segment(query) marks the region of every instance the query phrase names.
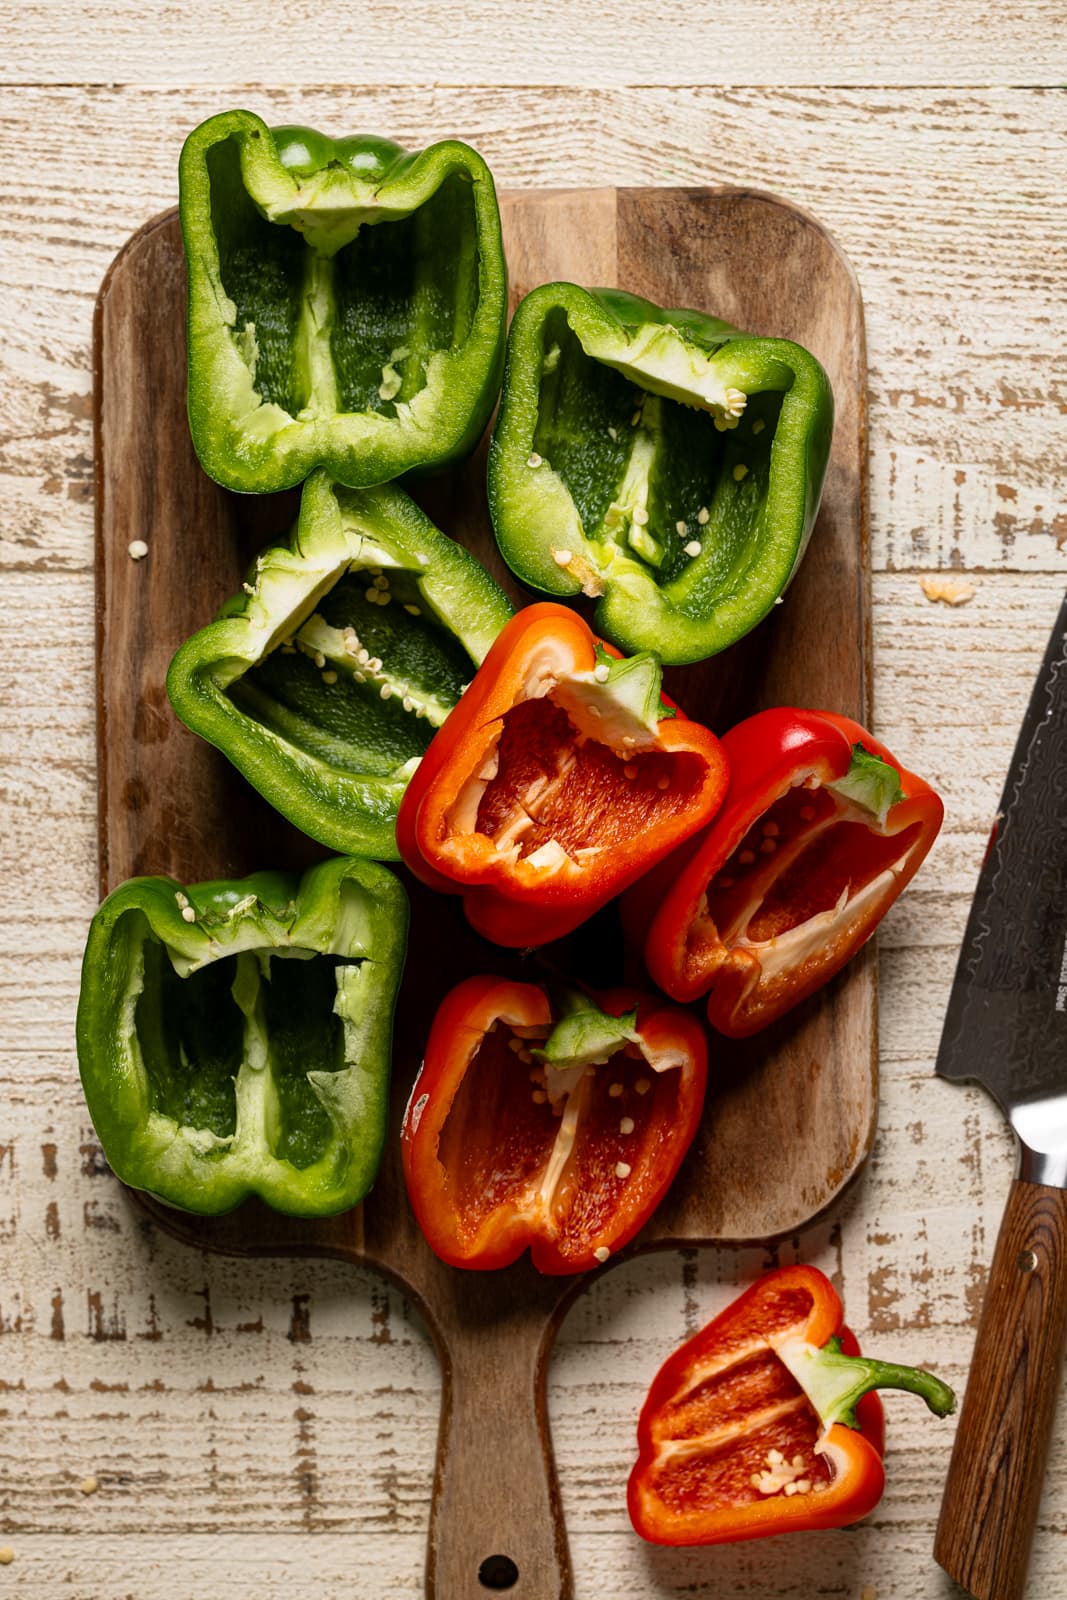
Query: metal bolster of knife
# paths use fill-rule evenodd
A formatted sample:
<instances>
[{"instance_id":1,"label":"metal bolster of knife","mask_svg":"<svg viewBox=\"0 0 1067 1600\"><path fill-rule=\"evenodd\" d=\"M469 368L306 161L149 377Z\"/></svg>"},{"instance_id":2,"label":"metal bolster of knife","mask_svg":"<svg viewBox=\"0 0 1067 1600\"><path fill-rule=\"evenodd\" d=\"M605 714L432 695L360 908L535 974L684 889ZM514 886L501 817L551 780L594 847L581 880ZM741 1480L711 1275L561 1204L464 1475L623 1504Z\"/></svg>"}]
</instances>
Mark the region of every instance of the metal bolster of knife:
<instances>
[{"instance_id":1,"label":"metal bolster of knife","mask_svg":"<svg viewBox=\"0 0 1067 1600\"><path fill-rule=\"evenodd\" d=\"M1015 1106L1011 1111L1010 1120L1019 1141L1018 1178L1024 1182L1058 1188L1067 1189L1067 1092L1048 1096Z\"/></svg>"}]
</instances>

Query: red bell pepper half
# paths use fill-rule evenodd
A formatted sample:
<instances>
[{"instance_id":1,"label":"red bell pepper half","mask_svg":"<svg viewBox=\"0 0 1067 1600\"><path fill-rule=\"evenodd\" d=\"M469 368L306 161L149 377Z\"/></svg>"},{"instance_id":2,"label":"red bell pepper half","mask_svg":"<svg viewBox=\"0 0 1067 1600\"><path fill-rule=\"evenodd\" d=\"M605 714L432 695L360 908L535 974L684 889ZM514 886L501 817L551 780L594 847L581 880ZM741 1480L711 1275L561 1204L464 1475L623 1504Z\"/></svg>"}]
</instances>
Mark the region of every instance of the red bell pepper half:
<instances>
[{"instance_id":1,"label":"red bell pepper half","mask_svg":"<svg viewBox=\"0 0 1067 1600\"><path fill-rule=\"evenodd\" d=\"M525 608L505 626L465 694L431 743L406 790L396 825L400 854L414 874L438 890L463 895L466 914L477 931L500 945L523 947L545 943L568 933L711 820L726 790L727 769L721 745L712 732L681 717L660 698L660 661L650 653L619 660L601 649L584 621L564 607L546 603Z\"/></svg>"},{"instance_id":2,"label":"red bell pepper half","mask_svg":"<svg viewBox=\"0 0 1067 1600\"><path fill-rule=\"evenodd\" d=\"M645 962L654 981L673 998L687 1002L710 990L706 1012L713 1027L730 1037L744 1037L769 1024L827 982L865 942L921 864L940 828L943 802L925 782L903 768L883 745L852 720L829 712L777 708L757 714L723 736L731 775L722 809L699 839L631 891L622 910L629 937L644 944Z\"/></svg>"},{"instance_id":3,"label":"red bell pepper half","mask_svg":"<svg viewBox=\"0 0 1067 1600\"><path fill-rule=\"evenodd\" d=\"M773 1271L757 1282L667 1360L654 1379L638 1423L639 1458L628 1482L628 1508L634 1528L644 1539L667 1546L724 1543L806 1529L842 1526L861 1519L878 1503L884 1488L882 1409L874 1388L898 1388L918 1393L938 1417L955 1409L953 1390L927 1372L861 1357L854 1336L842 1325L842 1305L829 1280L814 1267L802 1265Z\"/></svg>"},{"instance_id":4,"label":"red bell pepper half","mask_svg":"<svg viewBox=\"0 0 1067 1600\"><path fill-rule=\"evenodd\" d=\"M638 1232L666 1192L698 1127L705 1092L706 1050L703 1028L692 1017L655 999L620 989L594 997L574 996L555 1008L540 986L480 976L466 980L446 996L433 1021L424 1059L404 1117L401 1136L403 1170L412 1207L432 1250L451 1265L481 1269L507 1266L529 1247L535 1268L546 1274L574 1273L600 1265Z\"/></svg>"}]
</instances>

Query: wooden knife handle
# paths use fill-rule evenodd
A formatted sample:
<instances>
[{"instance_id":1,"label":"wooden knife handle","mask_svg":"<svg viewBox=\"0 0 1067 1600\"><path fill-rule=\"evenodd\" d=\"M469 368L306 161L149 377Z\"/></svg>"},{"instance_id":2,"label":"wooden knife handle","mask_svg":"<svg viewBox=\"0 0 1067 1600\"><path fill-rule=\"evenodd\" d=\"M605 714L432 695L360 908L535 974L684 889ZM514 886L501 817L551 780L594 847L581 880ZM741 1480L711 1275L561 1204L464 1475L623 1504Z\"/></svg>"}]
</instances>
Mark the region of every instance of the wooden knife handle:
<instances>
[{"instance_id":1,"label":"wooden knife handle","mask_svg":"<svg viewBox=\"0 0 1067 1600\"><path fill-rule=\"evenodd\" d=\"M1067 1191L1018 1179L1014 1180L999 1233L943 1499L934 1548L937 1563L978 1600L1019 1600L1023 1593L1059 1389L1067 1326Z\"/></svg>"},{"instance_id":2,"label":"wooden knife handle","mask_svg":"<svg viewBox=\"0 0 1067 1600\"><path fill-rule=\"evenodd\" d=\"M429 1600L488 1600L499 1593L509 1600L573 1600L571 1572L547 1418L545 1374L554 1328L547 1330L543 1317L537 1322L503 1317L475 1327L453 1325L441 1331L444 1336L442 1413L430 1524L426 1592Z\"/></svg>"}]
</instances>

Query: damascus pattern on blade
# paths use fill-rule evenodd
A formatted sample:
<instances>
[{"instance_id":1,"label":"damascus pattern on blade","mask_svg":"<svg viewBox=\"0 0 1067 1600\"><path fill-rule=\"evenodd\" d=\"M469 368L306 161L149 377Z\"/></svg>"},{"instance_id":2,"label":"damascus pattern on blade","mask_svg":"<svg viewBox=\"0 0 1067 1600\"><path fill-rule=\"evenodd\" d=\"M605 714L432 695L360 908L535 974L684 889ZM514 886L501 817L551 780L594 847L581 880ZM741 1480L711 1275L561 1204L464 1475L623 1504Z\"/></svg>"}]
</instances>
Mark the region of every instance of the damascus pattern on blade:
<instances>
[{"instance_id":1,"label":"damascus pattern on blade","mask_svg":"<svg viewBox=\"0 0 1067 1600\"><path fill-rule=\"evenodd\" d=\"M937 1063L937 1072L946 1078L977 1080L1007 1109L1067 1088L1067 598L1053 630L1018 739L991 842L980 876L959 960Z\"/></svg>"}]
</instances>

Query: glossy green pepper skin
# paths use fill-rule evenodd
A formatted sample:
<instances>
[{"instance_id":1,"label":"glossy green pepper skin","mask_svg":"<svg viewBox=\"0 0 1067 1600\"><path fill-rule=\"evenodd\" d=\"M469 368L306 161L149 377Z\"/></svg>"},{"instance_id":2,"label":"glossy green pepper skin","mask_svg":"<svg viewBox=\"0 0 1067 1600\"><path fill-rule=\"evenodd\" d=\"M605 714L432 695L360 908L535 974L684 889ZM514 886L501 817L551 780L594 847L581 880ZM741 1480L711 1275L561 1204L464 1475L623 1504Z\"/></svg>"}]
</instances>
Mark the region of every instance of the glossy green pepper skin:
<instances>
[{"instance_id":1,"label":"glossy green pepper skin","mask_svg":"<svg viewBox=\"0 0 1067 1600\"><path fill-rule=\"evenodd\" d=\"M832 437L833 399L826 373L812 355L789 341L753 337L699 311L663 309L629 294L556 283L536 288L518 305L509 336L503 391L489 456L489 506L501 553L520 580L550 595L597 597L594 628L628 655L652 649L668 664L691 663L715 654L751 630L772 608L801 561L817 512Z\"/></svg>"},{"instance_id":2,"label":"glossy green pepper skin","mask_svg":"<svg viewBox=\"0 0 1067 1600\"><path fill-rule=\"evenodd\" d=\"M483 159L464 144L449 140L412 155L383 138L361 137L333 140L304 127L271 130L254 114L237 109L211 118L188 136L180 160L180 212L188 275L188 410L194 444L205 471L230 490L263 493L294 486L319 464L349 486L386 482L411 469L444 465L470 453L486 425L500 385L507 303L507 280L494 185Z\"/></svg>"},{"instance_id":3,"label":"glossy green pepper skin","mask_svg":"<svg viewBox=\"0 0 1067 1600\"><path fill-rule=\"evenodd\" d=\"M86 1101L108 1162L122 1181L187 1211L219 1215L255 1194L277 1210L300 1216L325 1216L349 1208L365 1195L377 1173L386 1132L393 1010L406 948L407 900L400 882L385 868L366 861L330 858L299 876L264 871L239 882L214 882L185 887L166 877L133 878L112 892L93 919L85 952L77 1020L78 1053Z\"/></svg>"},{"instance_id":4,"label":"glossy green pepper skin","mask_svg":"<svg viewBox=\"0 0 1067 1600\"><path fill-rule=\"evenodd\" d=\"M474 558L436 528L407 495L393 485L349 490L319 470L304 485L299 519L288 542L266 548L257 559L241 592L223 606L218 619L185 641L171 663L166 684L174 710L185 724L217 746L279 813L332 851L398 860L394 822L406 786L424 751L513 611L504 593Z\"/></svg>"}]
</instances>

